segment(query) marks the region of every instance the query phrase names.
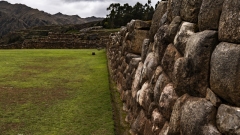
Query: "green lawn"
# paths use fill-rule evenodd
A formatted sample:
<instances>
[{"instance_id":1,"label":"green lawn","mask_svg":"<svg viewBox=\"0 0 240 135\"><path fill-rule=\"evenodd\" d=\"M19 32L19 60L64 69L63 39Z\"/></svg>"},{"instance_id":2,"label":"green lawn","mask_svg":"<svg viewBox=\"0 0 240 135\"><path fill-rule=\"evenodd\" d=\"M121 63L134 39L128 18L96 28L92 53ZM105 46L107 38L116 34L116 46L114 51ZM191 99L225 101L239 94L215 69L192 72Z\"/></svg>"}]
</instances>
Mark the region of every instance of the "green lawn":
<instances>
[{"instance_id":1,"label":"green lawn","mask_svg":"<svg viewBox=\"0 0 240 135\"><path fill-rule=\"evenodd\" d=\"M106 55L105 51L89 50L0 50L0 134L3 135L110 135L114 134L114 123L112 119L112 110L110 96L108 76ZM91 55L92 51L96 52L95 56Z\"/></svg>"}]
</instances>

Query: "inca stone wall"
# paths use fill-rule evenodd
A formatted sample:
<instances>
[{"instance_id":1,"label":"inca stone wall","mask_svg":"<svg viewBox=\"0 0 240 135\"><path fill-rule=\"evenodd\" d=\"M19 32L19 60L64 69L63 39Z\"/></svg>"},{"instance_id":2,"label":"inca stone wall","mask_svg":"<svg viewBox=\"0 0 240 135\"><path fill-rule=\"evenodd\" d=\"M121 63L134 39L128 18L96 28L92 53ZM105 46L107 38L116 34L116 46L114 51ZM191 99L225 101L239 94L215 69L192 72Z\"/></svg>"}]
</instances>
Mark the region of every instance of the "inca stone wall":
<instances>
[{"instance_id":1,"label":"inca stone wall","mask_svg":"<svg viewBox=\"0 0 240 135\"><path fill-rule=\"evenodd\" d=\"M240 135L240 34L240 0L169 0L160 2L152 19L152 23L137 20L133 20L124 27L116 34L110 36L111 41L108 46L108 56L112 78L117 84L124 105L123 109L128 112L126 119L131 125L130 134L147 135L218 135L222 134L231 135Z\"/></svg>"}]
</instances>

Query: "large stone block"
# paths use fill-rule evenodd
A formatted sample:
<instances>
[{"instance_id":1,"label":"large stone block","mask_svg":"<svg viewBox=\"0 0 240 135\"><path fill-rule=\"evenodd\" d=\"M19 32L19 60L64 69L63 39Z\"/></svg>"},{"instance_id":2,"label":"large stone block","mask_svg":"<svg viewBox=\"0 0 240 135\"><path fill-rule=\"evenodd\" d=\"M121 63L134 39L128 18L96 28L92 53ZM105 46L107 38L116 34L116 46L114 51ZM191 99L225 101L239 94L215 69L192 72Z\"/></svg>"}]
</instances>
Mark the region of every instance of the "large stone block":
<instances>
[{"instance_id":1,"label":"large stone block","mask_svg":"<svg viewBox=\"0 0 240 135\"><path fill-rule=\"evenodd\" d=\"M145 111L147 112L151 103L153 100L151 97L153 96L151 96L153 92L151 90L148 82L145 82L142 87L137 93L137 102L138 102L140 106L142 106Z\"/></svg>"},{"instance_id":2,"label":"large stone block","mask_svg":"<svg viewBox=\"0 0 240 135\"><path fill-rule=\"evenodd\" d=\"M169 83L170 83L170 80L167 75L163 72L162 72L158 78L155 86L153 92L154 90L154 101L155 103L159 103L160 96L165 86Z\"/></svg>"},{"instance_id":3,"label":"large stone block","mask_svg":"<svg viewBox=\"0 0 240 135\"><path fill-rule=\"evenodd\" d=\"M222 133L228 135L239 135L240 133L240 108L234 107L233 107L226 105L222 104L219 108L218 110L217 117L217 124L218 128L221 132Z\"/></svg>"},{"instance_id":4,"label":"large stone block","mask_svg":"<svg viewBox=\"0 0 240 135\"><path fill-rule=\"evenodd\" d=\"M172 83L170 83L166 85L161 94L159 101L159 109L162 114L163 114L164 118L168 120L169 122L170 118L174 104L178 97L176 93L175 92L174 87Z\"/></svg>"},{"instance_id":5,"label":"large stone block","mask_svg":"<svg viewBox=\"0 0 240 135\"><path fill-rule=\"evenodd\" d=\"M210 102L203 98L200 98L192 97L187 94L186 94L179 98L178 98L173 108L173 111L170 120L169 126L168 135L180 135L178 134L187 135L221 135L221 134L217 129L215 123L216 109Z\"/></svg>"},{"instance_id":6,"label":"large stone block","mask_svg":"<svg viewBox=\"0 0 240 135\"><path fill-rule=\"evenodd\" d=\"M182 3L180 12L181 18L185 21L193 23L197 23L198 21L198 16L202 2L202 0L182 0Z\"/></svg>"},{"instance_id":7,"label":"large stone block","mask_svg":"<svg viewBox=\"0 0 240 135\"><path fill-rule=\"evenodd\" d=\"M149 38L152 43L154 39L153 38L157 31L160 26L159 27L159 23L162 17L165 13L167 9L167 2L165 1L161 1L158 5L153 15L151 27L149 33Z\"/></svg>"},{"instance_id":8,"label":"large stone block","mask_svg":"<svg viewBox=\"0 0 240 135\"><path fill-rule=\"evenodd\" d=\"M149 48L150 42L150 40L148 39L144 39L142 46L142 50L141 55L142 61L144 62L147 56Z\"/></svg>"},{"instance_id":9,"label":"large stone block","mask_svg":"<svg viewBox=\"0 0 240 135\"><path fill-rule=\"evenodd\" d=\"M134 75L131 91L132 89L132 97L135 98L138 90L140 89L140 86L142 78L142 72L143 64L144 63L140 62L136 71L135 76Z\"/></svg>"},{"instance_id":10,"label":"large stone block","mask_svg":"<svg viewBox=\"0 0 240 135\"><path fill-rule=\"evenodd\" d=\"M239 18L240 20L240 13L239 15L240 9L240 1L238 0L224 0L221 17L220 16L219 29L219 37L220 41L227 42L236 43L240 43L240 34L239 36L240 28L240 23Z\"/></svg>"},{"instance_id":11,"label":"large stone block","mask_svg":"<svg viewBox=\"0 0 240 135\"><path fill-rule=\"evenodd\" d=\"M174 39L174 44L179 52L183 55L185 54L185 49L188 38L196 32L197 32L197 25L193 23L186 22L182 22L181 26L179 30Z\"/></svg>"},{"instance_id":12,"label":"large stone block","mask_svg":"<svg viewBox=\"0 0 240 135\"><path fill-rule=\"evenodd\" d=\"M224 0L202 0L202 4L198 18L198 24L200 31L207 30L217 30L219 26L219 22L221 13L222 11L222 7Z\"/></svg>"},{"instance_id":13,"label":"large stone block","mask_svg":"<svg viewBox=\"0 0 240 135\"><path fill-rule=\"evenodd\" d=\"M211 90L219 96L225 100L238 106L240 106L240 69L240 45L229 43L223 42L218 45L217 46L212 55L211 62L211 69L210 82Z\"/></svg>"},{"instance_id":14,"label":"large stone block","mask_svg":"<svg viewBox=\"0 0 240 135\"><path fill-rule=\"evenodd\" d=\"M138 134L142 134L144 132L145 124L147 120L147 119L143 110L141 110L136 119L131 126L131 134L135 134L133 135Z\"/></svg>"},{"instance_id":15,"label":"large stone block","mask_svg":"<svg viewBox=\"0 0 240 135\"><path fill-rule=\"evenodd\" d=\"M151 21L145 21L139 20L135 20L135 29L145 30L149 30L151 26Z\"/></svg>"},{"instance_id":16,"label":"large stone block","mask_svg":"<svg viewBox=\"0 0 240 135\"><path fill-rule=\"evenodd\" d=\"M167 40L167 36L166 32L168 28L168 25L164 25L160 27L154 37L153 49L153 53L154 51L158 56L159 60L158 58L158 61L161 61L165 51L168 45L169 44Z\"/></svg>"},{"instance_id":17,"label":"large stone block","mask_svg":"<svg viewBox=\"0 0 240 135\"><path fill-rule=\"evenodd\" d=\"M168 134L171 135L180 135L180 126L181 126L180 124L182 112L181 109L184 104L188 98L189 98L191 97L187 94L184 95L177 99L173 107L173 109L170 120Z\"/></svg>"},{"instance_id":18,"label":"large stone block","mask_svg":"<svg viewBox=\"0 0 240 135\"><path fill-rule=\"evenodd\" d=\"M163 116L159 111L160 110L156 109L152 112L151 120L153 123L153 128L152 126L153 131L155 134L160 132L164 125L166 121L166 120Z\"/></svg>"},{"instance_id":19,"label":"large stone block","mask_svg":"<svg viewBox=\"0 0 240 135\"><path fill-rule=\"evenodd\" d=\"M144 62L142 73L142 78L145 80L149 80L151 79L153 74L154 74L154 72L157 67L159 63L158 62L158 55L156 53L152 52L148 54L146 60Z\"/></svg>"},{"instance_id":20,"label":"large stone block","mask_svg":"<svg viewBox=\"0 0 240 135\"><path fill-rule=\"evenodd\" d=\"M146 30L140 30L135 29L135 30L132 31L134 32L129 33L127 38L126 36L126 39L129 40L126 45L126 48L129 50L126 50L130 53L139 54L141 54L142 50L142 46L144 39L146 39L148 36L148 31Z\"/></svg>"},{"instance_id":21,"label":"large stone block","mask_svg":"<svg viewBox=\"0 0 240 135\"><path fill-rule=\"evenodd\" d=\"M167 31L168 41L171 43L173 43L174 39L181 24L182 20L180 16L175 16L177 17L173 18L172 22L170 23Z\"/></svg>"},{"instance_id":22,"label":"large stone block","mask_svg":"<svg viewBox=\"0 0 240 135\"><path fill-rule=\"evenodd\" d=\"M189 91L188 91L190 95L196 96L200 96L205 97L207 88L209 87L209 74L210 68L209 70L210 64L210 60L212 52L217 44L218 44L218 35L216 31L209 30L205 30L205 31L194 34L189 38L186 47L185 51L185 55L184 57L188 60L188 64L190 71L190 78L188 83L190 87Z\"/></svg>"},{"instance_id":23,"label":"large stone block","mask_svg":"<svg viewBox=\"0 0 240 135\"><path fill-rule=\"evenodd\" d=\"M174 67L174 65L177 59L181 57L182 57L180 53L178 51L173 44L169 44L166 50L162 59L161 64L164 70L172 81L173 77L173 75L172 75Z\"/></svg>"},{"instance_id":24,"label":"large stone block","mask_svg":"<svg viewBox=\"0 0 240 135\"><path fill-rule=\"evenodd\" d=\"M180 12L181 8L182 0L168 0L167 13L168 11L168 20L171 22L176 16L180 16Z\"/></svg>"}]
</instances>

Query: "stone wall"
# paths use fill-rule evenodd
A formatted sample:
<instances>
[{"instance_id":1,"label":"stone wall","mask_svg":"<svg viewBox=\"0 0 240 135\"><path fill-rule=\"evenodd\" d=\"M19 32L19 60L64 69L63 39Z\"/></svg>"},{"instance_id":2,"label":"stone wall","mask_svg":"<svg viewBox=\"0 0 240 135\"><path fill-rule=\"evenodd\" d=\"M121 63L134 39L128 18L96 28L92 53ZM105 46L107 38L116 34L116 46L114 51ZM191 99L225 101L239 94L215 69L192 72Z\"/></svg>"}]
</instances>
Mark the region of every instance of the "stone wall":
<instances>
[{"instance_id":1,"label":"stone wall","mask_svg":"<svg viewBox=\"0 0 240 135\"><path fill-rule=\"evenodd\" d=\"M240 135L240 33L240 4L239 0L169 0L160 2L153 17L151 27L148 22L133 20L124 27L116 34L109 37L111 41L108 46L108 57L110 65L110 70L112 78L117 84L124 105L123 109L128 112L126 119L131 125L131 134L146 135L218 135L223 134L230 135Z\"/></svg>"}]
</instances>

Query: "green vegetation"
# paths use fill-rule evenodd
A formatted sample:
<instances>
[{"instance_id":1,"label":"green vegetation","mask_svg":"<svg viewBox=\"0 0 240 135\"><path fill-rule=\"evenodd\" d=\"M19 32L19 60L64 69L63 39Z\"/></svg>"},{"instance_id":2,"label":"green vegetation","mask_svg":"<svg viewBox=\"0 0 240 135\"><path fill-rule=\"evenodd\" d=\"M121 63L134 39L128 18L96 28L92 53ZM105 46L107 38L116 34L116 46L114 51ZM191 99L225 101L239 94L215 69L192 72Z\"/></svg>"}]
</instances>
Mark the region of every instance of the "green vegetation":
<instances>
[{"instance_id":1,"label":"green vegetation","mask_svg":"<svg viewBox=\"0 0 240 135\"><path fill-rule=\"evenodd\" d=\"M107 15L106 19L104 19L102 23L103 27L108 28L118 28L122 26L124 26L133 19L145 20L146 21L151 20L155 10L154 9L152 5L151 7L151 0L148 0L146 4L144 4L144 5L138 2L132 7L132 6L127 3L123 5L122 5L119 3L112 3L107 9L107 11L111 12ZM158 6L159 1L155 6L156 9L157 4Z\"/></svg>"},{"instance_id":2,"label":"green vegetation","mask_svg":"<svg viewBox=\"0 0 240 135\"><path fill-rule=\"evenodd\" d=\"M87 50L0 50L0 68L1 66L0 78L0 133L4 135L6 134L15 135L19 134L28 135L85 135L110 135L114 134L114 126L112 118L112 112L109 87L107 66L105 51ZM95 56L91 55L92 51L96 52Z\"/></svg>"}]
</instances>

